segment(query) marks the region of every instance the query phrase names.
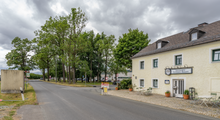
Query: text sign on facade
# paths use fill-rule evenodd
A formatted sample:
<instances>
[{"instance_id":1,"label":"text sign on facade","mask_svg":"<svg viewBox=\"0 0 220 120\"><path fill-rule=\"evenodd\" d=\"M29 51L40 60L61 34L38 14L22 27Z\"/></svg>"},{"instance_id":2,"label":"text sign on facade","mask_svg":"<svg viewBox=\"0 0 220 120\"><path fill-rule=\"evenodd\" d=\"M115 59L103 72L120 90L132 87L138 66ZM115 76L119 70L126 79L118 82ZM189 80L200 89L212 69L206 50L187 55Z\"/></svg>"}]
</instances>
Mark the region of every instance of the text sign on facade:
<instances>
[{"instance_id":1,"label":"text sign on facade","mask_svg":"<svg viewBox=\"0 0 220 120\"><path fill-rule=\"evenodd\" d=\"M171 69L171 74L192 74L192 68L182 68L180 69Z\"/></svg>"},{"instance_id":2,"label":"text sign on facade","mask_svg":"<svg viewBox=\"0 0 220 120\"><path fill-rule=\"evenodd\" d=\"M165 72L166 75L177 74L192 74L193 73L193 69L191 68L167 68L166 67Z\"/></svg>"},{"instance_id":3,"label":"text sign on facade","mask_svg":"<svg viewBox=\"0 0 220 120\"><path fill-rule=\"evenodd\" d=\"M108 89L109 87L109 82L101 82L101 88L107 87Z\"/></svg>"}]
</instances>

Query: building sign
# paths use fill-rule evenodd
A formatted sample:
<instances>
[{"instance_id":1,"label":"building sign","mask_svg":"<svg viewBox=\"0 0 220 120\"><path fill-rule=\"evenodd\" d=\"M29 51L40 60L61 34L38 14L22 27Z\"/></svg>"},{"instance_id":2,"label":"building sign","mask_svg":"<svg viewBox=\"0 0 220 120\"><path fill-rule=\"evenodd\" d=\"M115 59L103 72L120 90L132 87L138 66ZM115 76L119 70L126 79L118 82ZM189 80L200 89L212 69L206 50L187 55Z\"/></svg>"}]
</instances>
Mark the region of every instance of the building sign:
<instances>
[{"instance_id":1,"label":"building sign","mask_svg":"<svg viewBox=\"0 0 220 120\"><path fill-rule=\"evenodd\" d=\"M192 74L193 73L193 69L191 68L167 68L166 67L165 72L166 75L175 74Z\"/></svg>"},{"instance_id":2,"label":"building sign","mask_svg":"<svg viewBox=\"0 0 220 120\"><path fill-rule=\"evenodd\" d=\"M170 80L165 80L165 84L170 84Z\"/></svg>"}]
</instances>

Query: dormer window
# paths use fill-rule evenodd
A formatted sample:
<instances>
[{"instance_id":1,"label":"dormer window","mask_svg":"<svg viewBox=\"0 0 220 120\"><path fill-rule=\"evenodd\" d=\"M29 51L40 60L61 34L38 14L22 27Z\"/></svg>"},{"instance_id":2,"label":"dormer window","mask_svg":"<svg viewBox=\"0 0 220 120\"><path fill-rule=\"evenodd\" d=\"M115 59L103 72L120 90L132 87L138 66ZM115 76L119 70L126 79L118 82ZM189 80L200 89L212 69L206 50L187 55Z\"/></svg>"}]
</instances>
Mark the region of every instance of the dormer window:
<instances>
[{"instance_id":1,"label":"dormer window","mask_svg":"<svg viewBox=\"0 0 220 120\"><path fill-rule=\"evenodd\" d=\"M194 41L192 40L197 40L197 35L198 37L197 33L196 31L196 33L192 33L191 36L191 40Z\"/></svg>"},{"instance_id":2,"label":"dormer window","mask_svg":"<svg viewBox=\"0 0 220 120\"><path fill-rule=\"evenodd\" d=\"M188 33L190 34L189 37L190 39L188 40L193 41L199 39L205 34L205 32L197 29L192 29L191 32Z\"/></svg>"},{"instance_id":3,"label":"dormer window","mask_svg":"<svg viewBox=\"0 0 220 120\"><path fill-rule=\"evenodd\" d=\"M161 47L161 42L159 43L157 43L157 49L160 49Z\"/></svg>"},{"instance_id":4,"label":"dormer window","mask_svg":"<svg viewBox=\"0 0 220 120\"><path fill-rule=\"evenodd\" d=\"M166 41L158 40L156 43L156 49L159 49L163 47L168 43L170 42Z\"/></svg>"}]
</instances>

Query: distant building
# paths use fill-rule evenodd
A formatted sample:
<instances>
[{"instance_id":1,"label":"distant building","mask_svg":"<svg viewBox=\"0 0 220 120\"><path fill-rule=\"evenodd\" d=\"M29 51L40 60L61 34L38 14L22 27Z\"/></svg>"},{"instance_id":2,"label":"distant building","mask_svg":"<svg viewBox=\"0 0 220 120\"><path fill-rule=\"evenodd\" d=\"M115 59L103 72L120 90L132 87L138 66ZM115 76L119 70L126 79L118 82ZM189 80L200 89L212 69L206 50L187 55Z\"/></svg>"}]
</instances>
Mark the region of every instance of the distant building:
<instances>
[{"instance_id":1,"label":"distant building","mask_svg":"<svg viewBox=\"0 0 220 120\"><path fill-rule=\"evenodd\" d=\"M132 75L132 71L131 70L127 70L127 75L124 73L118 73L117 76L118 74L117 78L118 76L117 80L121 80L120 81L124 79L129 79L130 78L131 80ZM108 77L108 80L110 80L114 81L115 79L115 74L112 75L108 73L106 76ZM102 72L101 77L102 80L105 79L105 73L103 73Z\"/></svg>"}]
</instances>

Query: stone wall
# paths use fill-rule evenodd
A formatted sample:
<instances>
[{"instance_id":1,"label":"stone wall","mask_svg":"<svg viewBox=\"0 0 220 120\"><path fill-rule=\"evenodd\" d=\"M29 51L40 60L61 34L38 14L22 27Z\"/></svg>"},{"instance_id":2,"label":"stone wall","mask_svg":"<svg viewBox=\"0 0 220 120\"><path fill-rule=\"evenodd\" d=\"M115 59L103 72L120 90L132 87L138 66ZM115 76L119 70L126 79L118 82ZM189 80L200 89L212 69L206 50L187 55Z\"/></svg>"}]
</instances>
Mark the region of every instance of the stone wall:
<instances>
[{"instance_id":1,"label":"stone wall","mask_svg":"<svg viewBox=\"0 0 220 120\"><path fill-rule=\"evenodd\" d=\"M20 93L20 87L22 87L24 91L24 71L20 70L1 70L1 93Z\"/></svg>"}]
</instances>

